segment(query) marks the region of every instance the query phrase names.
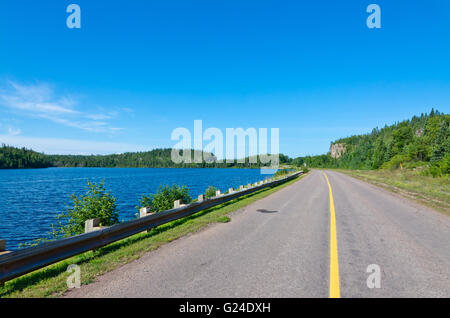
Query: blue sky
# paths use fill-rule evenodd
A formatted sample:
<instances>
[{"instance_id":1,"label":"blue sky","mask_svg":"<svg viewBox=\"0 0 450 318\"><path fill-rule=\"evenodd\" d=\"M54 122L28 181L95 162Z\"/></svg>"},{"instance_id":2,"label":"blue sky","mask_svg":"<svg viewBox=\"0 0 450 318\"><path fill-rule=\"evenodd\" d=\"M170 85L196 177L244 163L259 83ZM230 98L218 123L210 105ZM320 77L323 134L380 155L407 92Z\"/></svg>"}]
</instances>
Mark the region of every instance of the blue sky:
<instances>
[{"instance_id":1,"label":"blue sky","mask_svg":"<svg viewBox=\"0 0 450 318\"><path fill-rule=\"evenodd\" d=\"M370 132L373 127L390 124L436 108L448 114L450 107L450 4L447 0L409 1L233 1L100 1L96 0L48 1L2 0L0 4L0 142L28 147L48 153L111 153L173 146L176 142L170 139L171 132L179 126L193 130L194 119L203 119L203 127L232 128L280 128L280 151L291 156L326 153L332 140L354 134ZM68 29L66 8L71 2L81 6L82 29ZM382 29L368 29L366 8L371 2L381 6Z\"/></svg>"}]
</instances>

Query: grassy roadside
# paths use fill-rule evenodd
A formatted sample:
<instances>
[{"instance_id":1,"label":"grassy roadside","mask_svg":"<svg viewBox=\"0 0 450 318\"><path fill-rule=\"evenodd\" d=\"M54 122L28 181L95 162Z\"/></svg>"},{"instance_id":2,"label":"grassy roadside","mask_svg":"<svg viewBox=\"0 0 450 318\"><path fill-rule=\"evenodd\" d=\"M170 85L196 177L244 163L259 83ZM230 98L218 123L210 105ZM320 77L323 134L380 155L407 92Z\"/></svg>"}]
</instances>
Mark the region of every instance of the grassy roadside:
<instances>
[{"instance_id":1,"label":"grassy roadside","mask_svg":"<svg viewBox=\"0 0 450 318\"><path fill-rule=\"evenodd\" d=\"M65 271L70 264L76 264L80 266L81 274L81 283L84 285L94 282L96 277L139 258L145 253L156 249L165 244L188 234L196 232L214 223L226 223L230 221L229 214L296 182L305 176L301 176L281 185L261 190L254 193L197 213L191 216L165 224L151 230L147 233L141 233L109 245L95 251L87 252L5 283L4 288L0 287L0 297L6 298L11 297L59 297L67 290L66 280L70 274Z\"/></svg>"},{"instance_id":2,"label":"grassy roadside","mask_svg":"<svg viewBox=\"0 0 450 318\"><path fill-rule=\"evenodd\" d=\"M392 171L388 170L352 170L336 169L336 171L344 173L351 176L384 188L391 191L406 197L412 199L437 210L445 215L450 216L450 181L448 177L434 178L430 176L424 176L415 171L409 170L396 170Z\"/></svg>"}]
</instances>

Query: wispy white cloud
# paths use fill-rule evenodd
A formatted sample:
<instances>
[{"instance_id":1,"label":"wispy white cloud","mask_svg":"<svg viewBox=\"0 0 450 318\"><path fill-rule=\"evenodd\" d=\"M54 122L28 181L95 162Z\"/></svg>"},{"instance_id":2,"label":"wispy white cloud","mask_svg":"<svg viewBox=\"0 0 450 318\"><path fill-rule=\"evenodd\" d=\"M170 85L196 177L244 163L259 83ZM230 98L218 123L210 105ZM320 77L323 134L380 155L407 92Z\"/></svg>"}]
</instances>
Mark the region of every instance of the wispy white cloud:
<instances>
[{"instance_id":1,"label":"wispy white cloud","mask_svg":"<svg viewBox=\"0 0 450 318\"><path fill-rule=\"evenodd\" d=\"M0 89L0 105L22 115L45 119L59 124L91 132L108 133L114 133L121 130L122 128L112 127L109 121L120 114L116 111L110 111L102 113L98 112L89 112L81 111L76 108L79 104L77 100L69 96L57 96L54 89L48 84L43 83L28 85L20 84L16 82L9 81L5 87Z\"/></svg>"},{"instance_id":2,"label":"wispy white cloud","mask_svg":"<svg viewBox=\"0 0 450 318\"><path fill-rule=\"evenodd\" d=\"M105 120L113 118L114 116L106 114L88 114L84 117L94 120Z\"/></svg>"},{"instance_id":3,"label":"wispy white cloud","mask_svg":"<svg viewBox=\"0 0 450 318\"><path fill-rule=\"evenodd\" d=\"M8 127L8 134L11 136L16 136L21 134L21 129L14 128L12 127Z\"/></svg>"},{"instance_id":4,"label":"wispy white cloud","mask_svg":"<svg viewBox=\"0 0 450 318\"><path fill-rule=\"evenodd\" d=\"M21 134L22 133L21 129L17 128L14 127L8 124L9 125L5 124L4 125L1 121L0 124L0 133L6 133L11 136L16 136Z\"/></svg>"}]
</instances>

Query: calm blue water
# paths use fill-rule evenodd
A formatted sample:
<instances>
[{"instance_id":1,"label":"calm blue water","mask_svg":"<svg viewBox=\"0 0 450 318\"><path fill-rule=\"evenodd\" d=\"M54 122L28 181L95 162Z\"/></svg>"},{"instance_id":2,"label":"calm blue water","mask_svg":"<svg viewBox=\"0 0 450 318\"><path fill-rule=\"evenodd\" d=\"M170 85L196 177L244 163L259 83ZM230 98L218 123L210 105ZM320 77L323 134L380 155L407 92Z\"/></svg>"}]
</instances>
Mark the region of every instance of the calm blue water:
<instances>
[{"instance_id":1,"label":"calm blue water","mask_svg":"<svg viewBox=\"0 0 450 318\"><path fill-rule=\"evenodd\" d=\"M120 215L120 220L128 220L135 217L136 209L142 194L155 193L161 184L175 184L188 186L192 199L202 194L208 186L212 185L224 192L229 188L256 182L270 176L260 174L260 169L203 169L191 168L187 169L165 168L50 168L48 169L0 170L0 239L6 239L8 250L16 250L19 244L43 237L51 228L55 216L65 210L67 205L71 204L70 195L73 193L77 195L85 193L86 179L96 183L104 179L106 187L117 199L117 205Z\"/></svg>"}]
</instances>

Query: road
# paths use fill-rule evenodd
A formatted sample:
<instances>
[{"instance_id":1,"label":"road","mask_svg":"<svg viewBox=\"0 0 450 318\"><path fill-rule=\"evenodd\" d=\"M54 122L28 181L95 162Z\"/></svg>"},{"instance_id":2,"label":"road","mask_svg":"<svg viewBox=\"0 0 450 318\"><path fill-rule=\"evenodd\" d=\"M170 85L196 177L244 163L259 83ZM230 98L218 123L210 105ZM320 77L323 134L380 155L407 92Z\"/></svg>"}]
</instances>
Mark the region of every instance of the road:
<instances>
[{"instance_id":1,"label":"road","mask_svg":"<svg viewBox=\"0 0 450 318\"><path fill-rule=\"evenodd\" d=\"M102 276L94 283L66 293L65 297L329 297L331 289L337 290L340 297L450 297L450 218L439 213L376 187L337 172L326 171L332 191L332 202L325 176L321 171L314 171L303 179L234 213L231 222L215 224L204 230L170 243L155 251L149 253L137 260ZM336 250L334 254L330 229L331 201L335 209ZM330 270L333 254L337 259L336 268ZM381 271L378 277L376 271L366 272L369 265ZM330 286L333 279L337 282L338 286Z\"/></svg>"}]
</instances>

